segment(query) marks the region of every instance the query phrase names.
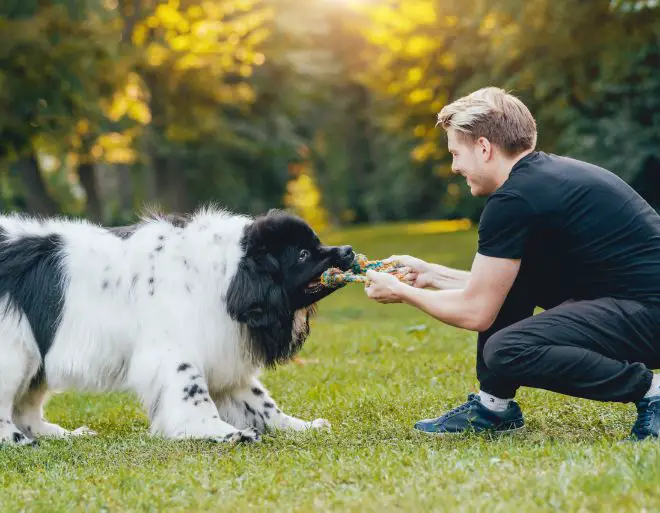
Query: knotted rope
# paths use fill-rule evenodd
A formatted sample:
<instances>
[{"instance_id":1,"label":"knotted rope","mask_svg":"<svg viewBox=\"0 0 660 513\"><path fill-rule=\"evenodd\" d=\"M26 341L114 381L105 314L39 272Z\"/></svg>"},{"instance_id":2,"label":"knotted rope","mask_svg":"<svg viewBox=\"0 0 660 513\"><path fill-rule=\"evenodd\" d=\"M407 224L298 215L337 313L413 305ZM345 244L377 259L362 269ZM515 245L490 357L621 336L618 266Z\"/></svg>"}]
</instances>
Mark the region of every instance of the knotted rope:
<instances>
[{"instance_id":1,"label":"knotted rope","mask_svg":"<svg viewBox=\"0 0 660 513\"><path fill-rule=\"evenodd\" d=\"M357 254L354 262L351 268L345 272L337 268L331 268L327 270L321 275L320 282L323 287L329 287L336 288L351 282L367 282L366 271L371 270L389 273L400 279L404 276L401 270L403 266L396 263L386 263L382 260L369 261L365 255L361 254Z\"/></svg>"}]
</instances>

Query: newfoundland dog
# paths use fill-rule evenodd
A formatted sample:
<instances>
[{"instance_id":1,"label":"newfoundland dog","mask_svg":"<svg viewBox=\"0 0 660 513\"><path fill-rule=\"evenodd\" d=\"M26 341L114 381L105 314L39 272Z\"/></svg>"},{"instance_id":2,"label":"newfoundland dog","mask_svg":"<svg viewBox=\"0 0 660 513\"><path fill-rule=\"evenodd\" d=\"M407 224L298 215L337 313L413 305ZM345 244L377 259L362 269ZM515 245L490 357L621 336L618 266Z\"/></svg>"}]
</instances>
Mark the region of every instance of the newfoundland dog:
<instances>
[{"instance_id":1,"label":"newfoundland dog","mask_svg":"<svg viewBox=\"0 0 660 513\"><path fill-rule=\"evenodd\" d=\"M149 416L152 433L170 439L191 438L230 442L256 441L264 430L317 428L329 426L326 420L305 421L283 413L257 378L261 369L289 360L301 347L309 333L309 320L316 303L336 289L321 288L317 278L329 267L349 268L355 258L351 246L324 246L309 225L294 215L275 210L256 219L208 207L187 217L150 215L135 225L110 230L84 221L57 219L33 219L20 215L0 216L0 443L30 444L40 436L63 437L94 432L82 427L72 432L44 420L41 407L48 388L98 391L127 390L135 392Z\"/></svg>"}]
</instances>

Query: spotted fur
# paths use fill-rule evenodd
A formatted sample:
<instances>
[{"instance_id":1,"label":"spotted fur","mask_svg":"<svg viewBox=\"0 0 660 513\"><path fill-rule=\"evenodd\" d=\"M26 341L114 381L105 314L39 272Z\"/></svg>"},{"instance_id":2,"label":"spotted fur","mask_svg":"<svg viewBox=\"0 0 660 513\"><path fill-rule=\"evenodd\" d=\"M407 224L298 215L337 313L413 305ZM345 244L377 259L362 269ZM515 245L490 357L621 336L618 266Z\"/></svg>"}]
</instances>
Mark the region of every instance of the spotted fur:
<instances>
[{"instance_id":1,"label":"spotted fur","mask_svg":"<svg viewBox=\"0 0 660 513\"><path fill-rule=\"evenodd\" d=\"M282 414L257 378L261 368L288 361L300 348L309 334L310 316L317 302L333 291L310 292L309 284L330 267L350 268L353 257L351 248L323 246L311 228L298 218L278 211L254 218L215 209L203 209L189 216L151 216L132 226L110 230L81 220L36 219L15 215L0 218L0 443L31 443L34 437L91 434L85 427L70 432L43 419L42 403L49 388L102 391L131 389L139 396L150 419L150 432L169 438L200 438L220 441L256 441L262 432L272 429L304 429L325 426L325 421L307 422Z\"/></svg>"}]
</instances>

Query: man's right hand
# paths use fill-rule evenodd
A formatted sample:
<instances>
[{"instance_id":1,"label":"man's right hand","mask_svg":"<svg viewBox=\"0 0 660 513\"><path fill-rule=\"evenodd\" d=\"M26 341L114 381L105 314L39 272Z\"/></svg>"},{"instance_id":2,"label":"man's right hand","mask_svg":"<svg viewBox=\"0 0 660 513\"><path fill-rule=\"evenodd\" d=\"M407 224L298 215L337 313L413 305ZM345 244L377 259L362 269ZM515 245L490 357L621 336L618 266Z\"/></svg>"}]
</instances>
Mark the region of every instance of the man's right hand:
<instances>
[{"instance_id":1,"label":"man's right hand","mask_svg":"<svg viewBox=\"0 0 660 513\"><path fill-rule=\"evenodd\" d=\"M435 276L431 265L421 259L407 255L393 255L383 261L386 263L397 263L407 268L407 272L403 276L403 281L417 288L425 288L432 285Z\"/></svg>"}]
</instances>

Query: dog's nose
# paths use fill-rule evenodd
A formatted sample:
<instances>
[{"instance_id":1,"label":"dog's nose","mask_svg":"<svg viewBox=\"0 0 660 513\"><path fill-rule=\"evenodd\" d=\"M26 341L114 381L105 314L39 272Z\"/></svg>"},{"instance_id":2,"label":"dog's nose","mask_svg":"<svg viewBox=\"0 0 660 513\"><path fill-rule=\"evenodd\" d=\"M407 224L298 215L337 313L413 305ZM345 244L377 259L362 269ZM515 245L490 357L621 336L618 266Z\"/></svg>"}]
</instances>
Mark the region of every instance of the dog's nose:
<instances>
[{"instance_id":1,"label":"dog's nose","mask_svg":"<svg viewBox=\"0 0 660 513\"><path fill-rule=\"evenodd\" d=\"M339 253L341 258L343 259L347 259L353 257L354 254L352 246L348 245L344 246L339 247Z\"/></svg>"}]
</instances>

